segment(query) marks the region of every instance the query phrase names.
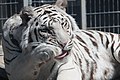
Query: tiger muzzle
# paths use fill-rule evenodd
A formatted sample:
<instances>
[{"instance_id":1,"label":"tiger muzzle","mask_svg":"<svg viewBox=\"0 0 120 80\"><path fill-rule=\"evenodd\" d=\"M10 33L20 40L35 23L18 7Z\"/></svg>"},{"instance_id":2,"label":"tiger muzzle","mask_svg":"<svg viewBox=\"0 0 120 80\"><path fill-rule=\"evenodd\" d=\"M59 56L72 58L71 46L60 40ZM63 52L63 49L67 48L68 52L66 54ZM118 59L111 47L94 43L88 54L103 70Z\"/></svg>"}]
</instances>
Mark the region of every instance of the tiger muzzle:
<instances>
[{"instance_id":1,"label":"tiger muzzle","mask_svg":"<svg viewBox=\"0 0 120 80\"><path fill-rule=\"evenodd\" d=\"M60 60L67 56L67 54L68 56L70 51L71 51L73 44L72 40L69 40L66 44L65 42L63 46L62 44L62 53L56 56L55 55L55 59ZM61 45L61 44L60 43L60 45Z\"/></svg>"}]
</instances>

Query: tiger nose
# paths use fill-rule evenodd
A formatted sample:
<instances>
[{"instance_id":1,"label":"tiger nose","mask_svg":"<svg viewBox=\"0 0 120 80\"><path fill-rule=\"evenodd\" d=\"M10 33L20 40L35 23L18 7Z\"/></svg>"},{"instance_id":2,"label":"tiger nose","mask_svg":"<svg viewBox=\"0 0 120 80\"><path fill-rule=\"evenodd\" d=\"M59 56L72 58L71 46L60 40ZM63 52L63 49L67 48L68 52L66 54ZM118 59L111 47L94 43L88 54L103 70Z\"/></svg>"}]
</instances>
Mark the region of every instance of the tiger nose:
<instances>
[{"instance_id":1,"label":"tiger nose","mask_svg":"<svg viewBox=\"0 0 120 80\"><path fill-rule=\"evenodd\" d=\"M63 43L65 43L70 39L68 34L67 33L67 32L62 29L57 29L59 30L54 30L57 41L63 45L65 44Z\"/></svg>"}]
</instances>

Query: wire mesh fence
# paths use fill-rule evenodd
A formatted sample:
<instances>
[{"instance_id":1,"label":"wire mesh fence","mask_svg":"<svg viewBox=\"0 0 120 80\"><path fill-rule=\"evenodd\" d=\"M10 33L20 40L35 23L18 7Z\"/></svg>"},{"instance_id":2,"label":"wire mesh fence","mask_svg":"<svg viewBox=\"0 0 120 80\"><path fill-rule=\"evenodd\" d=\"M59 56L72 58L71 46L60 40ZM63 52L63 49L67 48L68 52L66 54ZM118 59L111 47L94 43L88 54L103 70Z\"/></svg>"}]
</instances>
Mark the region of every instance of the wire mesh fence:
<instances>
[{"instance_id":1,"label":"wire mesh fence","mask_svg":"<svg viewBox=\"0 0 120 80\"><path fill-rule=\"evenodd\" d=\"M91 29L103 31L108 32L120 33L120 0L86 0L86 11L87 25L87 29Z\"/></svg>"},{"instance_id":2,"label":"wire mesh fence","mask_svg":"<svg viewBox=\"0 0 120 80\"><path fill-rule=\"evenodd\" d=\"M22 1L14 0L0 0L0 26L2 26L3 25L5 20L9 17L18 12L19 12L22 6Z\"/></svg>"}]
</instances>

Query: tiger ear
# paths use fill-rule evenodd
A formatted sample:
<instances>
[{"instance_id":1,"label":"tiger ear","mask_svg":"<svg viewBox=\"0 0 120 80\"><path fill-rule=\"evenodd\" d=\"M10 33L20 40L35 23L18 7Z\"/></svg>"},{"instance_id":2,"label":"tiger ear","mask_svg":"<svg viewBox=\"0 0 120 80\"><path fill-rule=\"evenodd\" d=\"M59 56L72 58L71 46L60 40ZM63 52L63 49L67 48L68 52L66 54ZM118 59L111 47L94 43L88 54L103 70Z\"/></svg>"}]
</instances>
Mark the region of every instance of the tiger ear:
<instances>
[{"instance_id":1,"label":"tiger ear","mask_svg":"<svg viewBox=\"0 0 120 80\"><path fill-rule=\"evenodd\" d=\"M33 7L29 6L27 6L23 8L20 13L20 16L22 20L22 23L25 24L31 19L34 15Z\"/></svg>"},{"instance_id":2,"label":"tiger ear","mask_svg":"<svg viewBox=\"0 0 120 80\"><path fill-rule=\"evenodd\" d=\"M57 0L55 4L56 5L60 8L64 10L66 10L67 4L68 4L67 0Z\"/></svg>"}]
</instances>

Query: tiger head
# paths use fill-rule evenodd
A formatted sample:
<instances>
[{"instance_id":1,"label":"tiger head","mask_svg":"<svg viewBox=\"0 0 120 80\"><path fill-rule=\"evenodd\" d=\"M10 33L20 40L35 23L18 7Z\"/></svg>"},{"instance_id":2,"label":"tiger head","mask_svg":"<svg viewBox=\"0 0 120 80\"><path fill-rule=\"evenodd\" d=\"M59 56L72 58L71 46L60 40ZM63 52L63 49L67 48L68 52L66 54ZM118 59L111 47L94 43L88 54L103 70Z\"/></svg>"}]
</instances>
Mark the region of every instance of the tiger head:
<instances>
[{"instance_id":1,"label":"tiger head","mask_svg":"<svg viewBox=\"0 0 120 80\"><path fill-rule=\"evenodd\" d=\"M72 43L73 33L73 31L78 29L78 28L73 18L65 12L66 9L65 8L67 3L66 0L57 0L56 4L54 5L47 4L37 7L31 10L36 14L34 18L30 19L27 24L27 27L24 32L22 38L22 46L25 46L30 43L37 42L41 44L41 43L45 43L49 45L51 45L57 47L58 47L63 50L67 50L69 51L71 47Z\"/></svg>"}]
</instances>

